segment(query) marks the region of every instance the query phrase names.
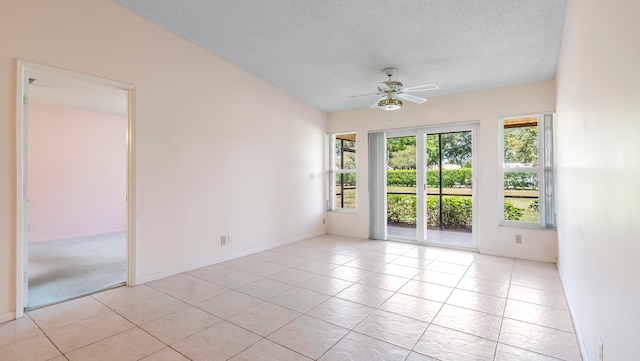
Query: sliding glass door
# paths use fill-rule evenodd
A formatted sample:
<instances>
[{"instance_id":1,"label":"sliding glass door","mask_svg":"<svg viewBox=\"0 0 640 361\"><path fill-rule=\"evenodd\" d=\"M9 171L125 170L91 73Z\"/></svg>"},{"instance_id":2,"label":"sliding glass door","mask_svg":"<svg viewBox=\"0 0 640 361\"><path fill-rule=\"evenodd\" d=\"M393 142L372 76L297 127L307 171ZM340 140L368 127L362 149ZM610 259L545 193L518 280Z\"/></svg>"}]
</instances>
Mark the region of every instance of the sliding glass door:
<instances>
[{"instance_id":1,"label":"sliding glass door","mask_svg":"<svg viewBox=\"0 0 640 361\"><path fill-rule=\"evenodd\" d=\"M417 158L416 135L408 136L388 136L386 142L386 189L387 211L387 233L388 237L404 240L417 240L417 191L416 186L417 182Z\"/></svg>"},{"instance_id":2,"label":"sliding glass door","mask_svg":"<svg viewBox=\"0 0 640 361\"><path fill-rule=\"evenodd\" d=\"M472 131L468 130L435 132L431 130L425 135L426 141L426 183L427 187L426 198L426 226L425 239L430 242L465 247L473 247L473 154Z\"/></svg>"},{"instance_id":3,"label":"sliding glass door","mask_svg":"<svg viewBox=\"0 0 640 361\"><path fill-rule=\"evenodd\" d=\"M386 229L387 239L419 242L467 248L477 248L477 243L474 235L475 193L474 155L477 124L457 125L432 127L407 131L387 133L386 154L386 188L387 218Z\"/></svg>"}]
</instances>

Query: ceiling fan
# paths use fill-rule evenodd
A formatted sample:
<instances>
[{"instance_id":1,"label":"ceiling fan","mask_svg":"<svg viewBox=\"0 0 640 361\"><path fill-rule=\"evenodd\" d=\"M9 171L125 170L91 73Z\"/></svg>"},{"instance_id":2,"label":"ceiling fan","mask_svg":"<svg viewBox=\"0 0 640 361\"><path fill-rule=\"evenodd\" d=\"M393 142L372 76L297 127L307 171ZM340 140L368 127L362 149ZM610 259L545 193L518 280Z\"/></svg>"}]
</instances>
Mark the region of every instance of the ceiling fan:
<instances>
[{"instance_id":1,"label":"ceiling fan","mask_svg":"<svg viewBox=\"0 0 640 361\"><path fill-rule=\"evenodd\" d=\"M378 93L353 96L354 97L374 95L380 95L380 97L370 108L377 108L385 110L395 110L401 108L403 104L402 99L410 101L419 104L423 103L428 99L409 94L410 93L438 89L437 84L425 84L404 88L402 82L391 80L391 77L396 73L397 69L395 68L386 68L382 70L389 79L388 81L378 83Z\"/></svg>"}]
</instances>

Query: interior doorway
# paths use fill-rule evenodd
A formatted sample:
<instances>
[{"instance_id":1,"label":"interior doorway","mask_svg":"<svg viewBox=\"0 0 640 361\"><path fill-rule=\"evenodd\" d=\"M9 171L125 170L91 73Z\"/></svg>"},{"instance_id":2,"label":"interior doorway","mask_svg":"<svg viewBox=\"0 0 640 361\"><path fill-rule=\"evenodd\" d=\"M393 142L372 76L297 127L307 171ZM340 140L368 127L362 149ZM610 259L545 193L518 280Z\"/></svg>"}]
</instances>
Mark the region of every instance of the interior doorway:
<instances>
[{"instance_id":1,"label":"interior doorway","mask_svg":"<svg viewBox=\"0 0 640 361\"><path fill-rule=\"evenodd\" d=\"M386 237L391 240L410 241L459 248L477 248L477 239L474 232L476 220L475 184L477 124L461 124L386 132L386 165L385 169L386 181Z\"/></svg>"},{"instance_id":2,"label":"interior doorway","mask_svg":"<svg viewBox=\"0 0 640 361\"><path fill-rule=\"evenodd\" d=\"M133 206L128 200L132 198L132 147L131 136L132 122L130 102L133 90L130 86L88 76L42 66L20 62L18 72L18 99L24 100L18 106L18 212L17 304L16 317L20 317L24 309L29 310L75 298L120 285L132 283L132 234L130 214Z\"/></svg>"}]
</instances>

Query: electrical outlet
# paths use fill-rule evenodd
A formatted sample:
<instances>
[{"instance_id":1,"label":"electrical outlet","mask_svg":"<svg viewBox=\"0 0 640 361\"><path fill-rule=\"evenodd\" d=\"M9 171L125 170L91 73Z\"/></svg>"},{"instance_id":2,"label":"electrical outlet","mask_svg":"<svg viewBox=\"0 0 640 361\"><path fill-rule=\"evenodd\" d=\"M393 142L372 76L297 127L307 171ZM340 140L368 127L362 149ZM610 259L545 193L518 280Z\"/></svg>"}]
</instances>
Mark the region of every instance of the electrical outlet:
<instances>
[{"instance_id":1,"label":"electrical outlet","mask_svg":"<svg viewBox=\"0 0 640 361\"><path fill-rule=\"evenodd\" d=\"M223 246L227 245L228 241L228 236L226 235L222 235L220 238L220 245Z\"/></svg>"},{"instance_id":2,"label":"electrical outlet","mask_svg":"<svg viewBox=\"0 0 640 361\"><path fill-rule=\"evenodd\" d=\"M598 343L599 357L599 361L604 361L603 346L603 344L601 339L598 339Z\"/></svg>"},{"instance_id":3,"label":"electrical outlet","mask_svg":"<svg viewBox=\"0 0 640 361\"><path fill-rule=\"evenodd\" d=\"M231 235L227 235L227 244L231 244L232 240L232 239Z\"/></svg>"},{"instance_id":4,"label":"electrical outlet","mask_svg":"<svg viewBox=\"0 0 640 361\"><path fill-rule=\"evenodd\" d=\"M522 244L523 242L522 235L515 235L515 243L518 244Z\"/></svg>"},{"instance_id":5,"label":"electrical outlet","mask_svg":"<svg viewBox=\"0 0 640 361\"><path fill-rule=\"evenodd\" d=\"M326 224L326 218L323 218L323 224Z\"/></svg>"}]
</instances>

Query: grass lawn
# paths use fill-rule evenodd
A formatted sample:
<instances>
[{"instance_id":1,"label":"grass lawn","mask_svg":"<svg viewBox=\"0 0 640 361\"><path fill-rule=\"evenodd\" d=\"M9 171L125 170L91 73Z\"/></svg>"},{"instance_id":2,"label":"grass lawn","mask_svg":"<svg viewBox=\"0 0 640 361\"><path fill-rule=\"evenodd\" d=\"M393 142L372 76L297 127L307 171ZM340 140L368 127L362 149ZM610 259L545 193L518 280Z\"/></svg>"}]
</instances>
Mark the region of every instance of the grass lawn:
<instances>
[{"instance_id":1,"label":"grass lawn","mask_svg":"<svg viewBox=\"0 0 640 361\"><path fill-rule=\"evenodd\" d=\"M528 222L532 222L536 223L539 222L539 213L537 210L533 210L529 208L534 202L538 198L519 198L516 196L538 197L539 193L538 190L521 190L507 189L503 192L505 193L505 201L509 201L516 207L522 209L523 214L519 221Z\"/></svg>"},{"instance_id":2,"label":"grass lawn","mask_svg":"<svg viewBox=\"0 0 640 361\"><path fill-rule=\"evenodd\" d=\"M538 197L539 193L538 190L522 190L506 189L504 192L505 196L523 196L534 197Z\"/></svg>"},{"instance_id":3,"label":"grass lawn","mask_svg":"<svg viewBox=\"0 0 640 361\"><path fill-rule=\"evenodd\" d=\"M356 206L356 189L345 189L344 208L354 209ZM336 207L340 208L341 195L337 194L336 194Z\"/></svg>"},{"instance_id":4,"label":"grass lawn","mask_svg":"<svg viewBox=\"0 0 640 361\"><path fill-rule=\"evenodd\" d=\"M535 223L539 222L539 212L534 210L530 210L529 207L534 201L536 199L528 198L506 198L507 201L511 202L514 206L523 210L523 214L519 221L528 222L535 222Z\"/></svg>"}]
</instances>

